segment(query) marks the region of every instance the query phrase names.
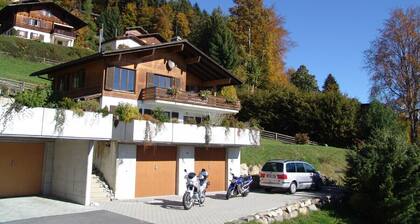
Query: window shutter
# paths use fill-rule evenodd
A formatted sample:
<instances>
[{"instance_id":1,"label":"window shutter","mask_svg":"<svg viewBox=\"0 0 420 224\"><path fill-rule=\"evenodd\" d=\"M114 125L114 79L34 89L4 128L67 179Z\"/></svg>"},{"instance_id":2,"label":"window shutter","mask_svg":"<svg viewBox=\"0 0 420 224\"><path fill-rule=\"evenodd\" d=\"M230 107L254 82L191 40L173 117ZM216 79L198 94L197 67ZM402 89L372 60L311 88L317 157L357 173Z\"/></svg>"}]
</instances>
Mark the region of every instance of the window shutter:
<instances>
[{"instance_id":1,"label":"window shutter","mask_svg":"<svg viewBox=\"0 0 420 224\"><path fill-rule=\"evenodd\" d=\"M151 73L147 73L146 76L146 80L147 78L146 83L146 88L152 87L154 86L153 79L153 74Z\"/></svg>"},{"instance_id":2,"label":"window shutter","mask_svg":"<svg viewBox=\"0 0 420 224\"><path fill-rule=\"evenodd\" d=\"M108 67L106 71L105 88L107 90L111 90L113 89L114 77L114 73L115 67Z\"/></svg>"},{"instance_id":3,"label":"window shutter","mask_svg":"<svg viewBox=\"0 0 420 224\"><path fill-rule=\"evenodd\" d=\"M180 79L178 78L173 79L175 80L175 88L177 89L181 89Z\"/></svg>"}]
</instances>

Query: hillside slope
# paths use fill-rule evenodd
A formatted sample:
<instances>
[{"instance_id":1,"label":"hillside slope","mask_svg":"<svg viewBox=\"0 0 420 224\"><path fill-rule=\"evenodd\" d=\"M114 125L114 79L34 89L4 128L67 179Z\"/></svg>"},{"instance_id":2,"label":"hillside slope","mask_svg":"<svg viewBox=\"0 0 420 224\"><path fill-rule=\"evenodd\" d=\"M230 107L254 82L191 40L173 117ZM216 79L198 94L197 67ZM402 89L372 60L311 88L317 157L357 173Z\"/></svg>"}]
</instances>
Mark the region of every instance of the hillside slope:
<instances>
[{"instance_id":1,"label":"hillside slope","mask_svg":"<svg viewBox=\"0 0 420 224\"><path fill-rule=\"evenodd\" d=\"M45 84L50 82L36 77L30 77L29 75L33 72L52 66L52 64L45 63L45 61L57 63L61 63L80 58L95 53L94 51L87 49L65 47L57 45L39 42L37 41L24 39L16 37L0 35L0 77L10 79L38 84Z\"/></svg>"},{"instance_id":2,"label":"hillside slope","mask_svg":"<svg viewBox=\"0 0 420 224\"><path fill-rule=\"evenodd\" d=\"M347 166L346 159L346 154L352 152L349 150L340 148L319 146L286 144L272 140L262 139L261 146L257 147L247 147L242 149L241 154L241 163L245 163L248 165L259 165L271 159L303 160L313 164L317 170L319 170L322 174L332 178L342 184L342 179Z\"/></svg>"}]
</instances>

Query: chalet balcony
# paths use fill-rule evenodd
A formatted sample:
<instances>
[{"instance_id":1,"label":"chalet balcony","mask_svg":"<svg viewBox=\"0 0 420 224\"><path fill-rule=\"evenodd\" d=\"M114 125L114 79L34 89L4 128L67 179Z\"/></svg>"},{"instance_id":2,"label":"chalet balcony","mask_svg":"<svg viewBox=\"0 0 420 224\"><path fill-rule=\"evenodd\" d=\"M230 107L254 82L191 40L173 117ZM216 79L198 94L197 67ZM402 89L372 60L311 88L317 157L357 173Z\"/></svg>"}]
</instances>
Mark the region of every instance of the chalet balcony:
<instances>
[{"instance_id":1,"label":"chalet balcony","mask_svg":"<svg viewBox=\"0 0 420 224\"><path fill-rule=\"evenodd\" d=\"M55 27L54 28L52 33L54 34L58 34L71 37L75 37L75 33L72 31L70 31L62 29Z\"/></svg>"},{"instance_id":2,"label":"chalet balcony","mask_svg":"<svg viewBox=\"0 0 420 224\"><path fill-rule=\"evenodd\" d=\"M168 90L163 88L153 87L143 89L140 96L140 100L158 100L174 102L203 106L220 108L222 109L226 109L239 111L241 107L239 101L235 103L231 103L227 102L225 98L223 97L209 95L206 100L197 93L187 92L178 90L176 94L170 94Z\"/></svg>"}]
</instances>

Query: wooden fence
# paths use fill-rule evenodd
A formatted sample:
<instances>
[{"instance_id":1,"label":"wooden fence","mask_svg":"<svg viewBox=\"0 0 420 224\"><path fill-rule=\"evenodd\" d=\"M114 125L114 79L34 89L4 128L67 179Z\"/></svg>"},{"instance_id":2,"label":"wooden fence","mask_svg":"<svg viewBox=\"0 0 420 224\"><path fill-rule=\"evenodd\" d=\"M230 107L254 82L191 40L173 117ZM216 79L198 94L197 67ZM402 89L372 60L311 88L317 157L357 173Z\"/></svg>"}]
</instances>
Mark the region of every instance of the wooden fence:
<instances>
[{"instance_id":1,"label":"wooden fence","mask_svg":"<svg viewBox=\"0 0 420 224\"><path fill-rule=\"evenodd\" d=\"M295 137L278 133L274 132L272 132L263 130L260 132L262 138L270 139L278 141L289 144L296 144L296 142ZM318 145L318 143L313 141L310 141L309 144L314 145Z\"/></svg>"},{"instance_id":2,"label":"wooden fence","mask_svg":"<svg viewBox=\"0 0 420 224\"><path fill-rule=\"evenodd\" d=\"M21 81L14 80L5 78L0 78L0 95L14 95L19 92L23 91L26 89L35 89L38 85Z\"/></svg>"}]
</instances>

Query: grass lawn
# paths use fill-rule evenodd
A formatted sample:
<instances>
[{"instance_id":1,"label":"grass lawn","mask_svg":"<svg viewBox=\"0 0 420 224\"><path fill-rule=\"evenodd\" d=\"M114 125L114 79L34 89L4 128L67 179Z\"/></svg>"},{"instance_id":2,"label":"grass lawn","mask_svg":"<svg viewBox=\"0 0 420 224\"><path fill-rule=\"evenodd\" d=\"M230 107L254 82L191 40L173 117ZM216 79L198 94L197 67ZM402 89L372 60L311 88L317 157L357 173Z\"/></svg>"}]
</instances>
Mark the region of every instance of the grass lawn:
<instances>
[{"instance_id":1,"label":"grass lawn","mask_svg":"<svg viewBox=\"0 0 420 224\"><path fill-rule=\"evenodd\" d=\"M52 65L47 64L32 62L30 61L3 55L0 54L0 77L22 81L37 84L49 84L50 82L46 80L37 77L33 77L29 76L32 72L40 70Z\"/></svg>"},{"instance_id":2,"label":"grass lawn","mask_svg":"<svg viewBox=\"0 0 420 224\"><path fill-rule=\"evenodd\" d=\"M285 144L274 140L262 139L260 147L247 147L241 150L241 163L245 163L249 165L255 165L262 164L271 159L303 160L313 164L317 170L319 170L322 174L332 178L339 183L343 183L342 180L346 167L346 154L353 152L350 150L340 148L320 146L306 145Z\"/></svg>"},{"instance_id":3,"label":"grass lawn","mask_svg":"<svg viewBox=\"0 0 420 224\"><path fill-rule=\"evenodd\" d=\"M356 220L355 218L350 218L345 216L339 215L332 211L326 210L328 211L322 211L310 212L308 215L304 216L300 216L296 218L288 220L281 222L277 222L275 223L282 224L315 224L319 223L326 224L353 224L360 223L360 220ZM249 224L255 224L258 222L249 222Z\"/></svg>"}]
</instances>

